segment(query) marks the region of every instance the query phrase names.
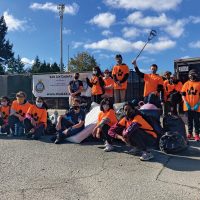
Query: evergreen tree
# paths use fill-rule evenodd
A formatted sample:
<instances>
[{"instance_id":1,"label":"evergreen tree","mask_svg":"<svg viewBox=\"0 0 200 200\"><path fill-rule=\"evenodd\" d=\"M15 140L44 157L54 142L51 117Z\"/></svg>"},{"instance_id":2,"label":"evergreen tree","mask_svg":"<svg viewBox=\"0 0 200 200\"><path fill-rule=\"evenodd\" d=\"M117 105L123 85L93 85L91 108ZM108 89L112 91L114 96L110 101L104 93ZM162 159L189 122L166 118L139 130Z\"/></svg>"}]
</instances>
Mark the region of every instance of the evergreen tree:
<instances>
[{"instance_id":1,"label":"evergreen tree","mask_svg":"<svg viewBox=\"0 0 200 200\"><path fill-rule=\"evenodd\" d=\"M32 66L31 72L34 73L39 73L40 69L41 63L38 56L37 55Z\"/></svg>"},{"instance_id":2,"label":"evergreen tree","mask_svg":"<svg viewBox=\"0 0 200 200\"><path fill-rule=\"evenodd\" d=\"M92 71L92 68L98 66L98 65L95 58L92 56L87 52L80 52L82 53L78 53L74 58L70 58L69 64L68 68L69 72L77 72Z\"/></svg>"},{"instance_id":3,"label":"evergreen tree","mask_svg":"<svg viewBox=\"0 0 200 200\"><path fill-rule=\"evenodd\" d=\"M4 63L0 62L0 73L3 73L4 71L4 64L8 64L9 60L12 60L14 56L14 54L12 50L13 45L11 44L10 44L9 40L6 40L5 37L7 33L7 29L8 29L5 22L4 16L1 16L0 19L0 58L2 58L6 61Z\"/></svg>"},{"instance_id":4,"label":"evergreen tree","mask_svg":"<svg viewBox=\"0 0 200 200\"><path fill-rule=\"evenodd\" d=\"M8 72L13 73L15 73L20 74L25 73L24 64L24 62L23 64L19 55L18 56L15 60L15 58L11 58L8 63Z\"/></svg>"},{"instance_id":5,"label":"evergreen tree","mask_svg":"<svg viewBox=\"0 0 200 200\"><path fill-rule=\"evenodd\" d=\"M50 64L48 64L50 63L46 64L45 60L40 66L39 73L41 73L50 72L51 68L50 69Z\"/></svg>"},{"instance_id":6,"label":"evergreen tree","mask_svg":"<svg viewBox=\"0 0 200 200\"><path fill-rule=\"evenodd\" d=\"M60 69L57 63L55 61L51 66L51 72L60 72Z\"/></svg>"}]
</instances>

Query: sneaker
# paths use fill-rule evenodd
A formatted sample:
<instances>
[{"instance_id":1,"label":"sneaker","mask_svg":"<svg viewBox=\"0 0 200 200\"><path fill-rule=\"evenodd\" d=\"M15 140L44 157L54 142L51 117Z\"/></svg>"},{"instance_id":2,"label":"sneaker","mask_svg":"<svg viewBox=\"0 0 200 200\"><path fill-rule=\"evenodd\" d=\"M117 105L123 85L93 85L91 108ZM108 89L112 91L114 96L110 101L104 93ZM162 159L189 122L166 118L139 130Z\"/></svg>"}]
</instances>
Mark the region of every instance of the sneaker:
<instances>
[{"instance_id":1,"label":"sneaker","mask_svg":"<svg viewBox=\"0 0 200 200\"><path fill-rule=\"evenodd\" d=\"M113 150L115 148L111 145L109 144L108 143L104 149L105 152L109 152Z\"/></svg>"},{"instance_id":2,"label":"sneaker","mask_svg":"<svg viewBox=\"0 0 200 200\"><path fill-rule=\"evenodd\" d=\"M189 139L194 139L192 134L190 132L187 136L188 139L191 140Z\"/></svg>"},{"instance_id":3,"label":"sneaker","mask_svg":"<svg viewBox=\"0 0 200 200\"><path fill-rule=\"evenodd\" d=\"M154 158L153 154L150 152L143 152L141 157L140 158L141 161L149 161L149 160Z\"/></svg>"},{"instance_id":4,"label":"sneaker","mask_svg":"<svg viewBox=\"0 0 200 200\"><path fill-rule=\"evenodd\" d=\"M55 139L54 144L60 144L60 139L58 138L56 138L56 141Z\"/></svg>"},{"instance_id":5,"label":"sneaker","mask_svg":"<svg viewBox=\"0 0 200 200\"><path fill-rule=\"evenodd\" d=\"M194 140L195 138L195 141L199 142L200 140L199 134L198 136L196 133Z\"/></svg>"},{"instance_id":6,"label":"sneaker","mask_svg":"<svg viewBox=\"0 0 200 200\"><path fill-rule=\"evenodd\" d=\"M135 155L139 155L141 152L141 150L136 147L131 148L127 153L130 154Z\"/></svg>"}]
</instances>

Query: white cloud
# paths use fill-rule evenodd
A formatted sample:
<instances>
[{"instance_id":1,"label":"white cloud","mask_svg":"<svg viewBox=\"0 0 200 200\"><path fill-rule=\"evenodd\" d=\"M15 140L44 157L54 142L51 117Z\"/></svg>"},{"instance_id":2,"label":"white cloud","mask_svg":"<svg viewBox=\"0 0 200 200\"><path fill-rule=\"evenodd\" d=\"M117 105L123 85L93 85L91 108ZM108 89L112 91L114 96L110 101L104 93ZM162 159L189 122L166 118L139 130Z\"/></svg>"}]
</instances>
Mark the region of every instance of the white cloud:
<instances>
[{"instance_id":1,"label":"white cloud","mask_svg":"<svg viewBox=\"0 0 200 200\"><path fill-rule=\"evenodd\" d=\"M32 65L34 62L34 60L31 60L25 57L24 57L20 59L22 60L21 61L26 65Z\"/></svg>"},{"instance_id":2,"label":"white cloud","mask_svg":"<svg viewBox=\"0 0 200 200\"><path fill-rule=\"evenodd\" d=\"M122 29L123 37L128 38L134 38L140 35L141 31L139 29L132 27L125 27Z\"/></svg>"},{"instance_id":3,"label":"white cloud","mask_svg":"<svg viewBox=\"0 0 200 200\"><path fill-rule=\"evenodd\" d=\"M46 10L51 11L57 13L58 13L58 9L57 8L58 4L55 4L50 2L46 2L45 4L36 3L32 3L30 6L31 9L34 10ZM73 5L65 5L65 9L64 13L74 15L78 12L79 8L78 4L74 3L71 4Z\"/></svg>"},{"instance_id":4,"label":"white cloud","mask_svg":"<svg viewBox=\"0 0 200 200\"><path fill-rule=\"evenodd\" d=\"M165 31L173 37L177 38L181 36L184 32L185 28L186 23L187 25L187 20L186 20L182 19L184 20L178 20L175 22L170 24L165 28L164 29Z\"/></svg>"},{"instance_id":5,"label":"white cloud","mask_svg":"<svg viewBox=\"0 0 200 200\"><path fill-rule=\"evenodd\" d=\"M131 9L138 10L147 10L149 9L157 11L162 11L169 10L177 8L177 6L183 1L181 0L147 0L149 1L141 0L104 0L105 4L115 8Z\"/></svg>"},{"instance_id":6,"label":"white cloud","mask_svg":"<svg viewBox=\"0 0 200 200\"><path fill-rule=\"evenodd\" d=\"M71 34L72 30L68 29L64 27L63 32L63 34L67 34L65 35Z\"/></svg>"},{"instance_id":7,"label":"white cloud","mask_svg":"<svg viewBox=\"0 0 200 200\"><path fill-rule=\"evenodd\" d=\"M25 26L27 22L25 20L21 20L14 18L14 16L10 14L9 14L6 10L3 14L6 24L8 28L8 31L16 31L20 30L24 31L25 30Z\"/></svg>"},{"instance_id":8,"label":"white cloud","mask_svg":"<svg viewBox=\"0 0 200 200\"><path fill-rule=\"evenodd\" d=\"M178 38L184 34L186 24L195 19L181 19L176 20L169 18L163 13L158 16L148 16L144 17L142 13L138 11L131 14L127 17L127 23L132 24L143 27L157 27L163 30L171 36L175 38ZM197 20L197 18L195 18L196 22Z\"/></svg>"},{"instance_id":9,"label":"white cloud","mask_svg":"<svg viewBox=\"0 0 200 200\"><path fill-rule=\"evenodd\" d=\"M100 49L109 50L115 52L122 52L122 53L126 52L130 52L135 50L139 50L143 47L145 43L143 41L131 42L119 37L112 37L114 38L104 39L100 41L88 44L86 44L83 46L87 49ZM157 42L148 44L145 50L152 53L155 52L165 50L171 48L173 48L176 44L177 43L173 41L166 38L160 38Z\"/></svg>"},{"instance_id":10,"label":"white cloud","mask_svg":"<svg viewBox=\"0 0 200 200\"><path fill-rule=\"evenodd\" d=\"M105 36L109 36L113 34L110 30L104 30L103 32L102 30L102 35Z\"/></svg>"},{"instance_id":11,"label":"white cloud","mask_svg":"<svg viewBox=\"0 0 200 200\"><path fill-rule=\"evenodd\" d=\"M197 40L199 41L189 43L189 47L194 48L200 48L200 40Z\"/></svg>"},{"instance_id":12,"label":"white cloud","mask_svg":"<svg viewBox=\"0 0 200 200\"><path fill-rule=\"evenodd\" d=\"M72 42L72 48L75 49L80 47L85 43L81 42Z\"/></svg>"},{"instance_id":13,"label":"white cloud","mask_svg":"<svg viewBox=\"0 0 200 200\"><path fill-rule=\"evenodd\" d=\"M138 11L139 12L135 12L131 14L127 17L127 22L130 24L134 24L144 27L151 27L164 26L170 23L171 20L167 18L165 14L163 13L159 16L150 16L144 17L142 13Z\"/></svg>"},{"instance_id":14,"label":"white cloud","mask_svg":"<svg viewBox=\"0 0 200 200\"><path fill-rule=\"evenodd\" d=\"M187 59L192 57L187 55L180 58L181 59Z\"/></svg>"},{"instance_id":15,"label":"white cloud","mask_svg":"<svg viewBox=\"0 0 200 200\"><path fill-rule=\"evenodd\" d=\"M94 24L95 24L100 27L108 28L115 22L116 18L116 16L115 15L108 12L104 13L101 13L93 17L89 22L89 23Z\"/></svg>"},{"instance_id":16,"label":"white cloud","mask_svg":"<svg viewBox=\"0 0 200 200\"><path fill-rule=\"evenodd\" d=\"M189 19L191 22L195 24L200 23L200 17L194 16L190 16Z\"/></svg>"}]
</instances>

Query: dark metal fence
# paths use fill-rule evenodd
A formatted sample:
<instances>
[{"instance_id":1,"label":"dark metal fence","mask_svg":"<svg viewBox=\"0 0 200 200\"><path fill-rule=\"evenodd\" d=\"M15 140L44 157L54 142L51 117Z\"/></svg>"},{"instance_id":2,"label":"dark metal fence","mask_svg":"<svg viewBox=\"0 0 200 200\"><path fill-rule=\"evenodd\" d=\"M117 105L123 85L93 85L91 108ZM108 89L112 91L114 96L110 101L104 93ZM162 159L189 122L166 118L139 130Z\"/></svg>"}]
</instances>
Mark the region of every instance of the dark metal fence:
<instances>
[{"instance_id":1,"label":"dark metal fence","mask_svg":"<svg viewBox=\"0 0 200 200\"><path fill-rule=\"evenodd\" d=\"M31 102L33 102L35 98L32 93L32 75L28 74L25 74L21 75L0 75L0 96L8 96L11 100L15 99L15 95L18 91L22 91L26 92L27 96L27 99ZM135 98L141 98L143 94L143 89L144 85L143 80L138 77L135 72L131 71L130 70L130 75L128 81L127 96L127 100L130 101L134 99ZM49 108L57 108L64 109L68 107L68 98L64 97L60 98L45 98L45 100Z\"/></svg>"}]
</instances>

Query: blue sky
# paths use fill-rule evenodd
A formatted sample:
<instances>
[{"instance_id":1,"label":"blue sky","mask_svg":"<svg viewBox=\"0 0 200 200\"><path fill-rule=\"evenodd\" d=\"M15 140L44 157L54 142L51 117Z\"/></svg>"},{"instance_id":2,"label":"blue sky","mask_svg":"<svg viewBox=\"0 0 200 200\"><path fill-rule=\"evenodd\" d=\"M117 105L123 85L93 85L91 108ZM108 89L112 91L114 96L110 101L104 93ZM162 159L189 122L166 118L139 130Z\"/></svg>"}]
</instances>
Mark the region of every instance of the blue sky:
<instances>
[{"instance_id":1,"label":"blue sky","mask_svg":"<svg viewBox=\"0 0 200 200\"><path fill-rule=\"evenodd\" d=\"M132 69L131 61L135 57L146 41L149 33L151 29L155 29L158 34L150 43L142 54L138 62L139 67L146 72L152 63L156 63L159 67L159 71L162 72L169 70L173 71L173 60L179 58L200 57L200 15L199 11L200 5L200 1L196 0L150 0L146 1L138 0L76 0L50 1L20 0L16 1L10 0L0 1L0 13L5 17L8 28L8 33L7 37L13 45L13 49L16 56L19 54L23 61L30 64L38 54L40 60L52 63L55 62L60 63L60 23L56 5L63 2L66 6L63 24L63 59L64 65L67 65L68 53L68 44L69 46L69 56L72 57L79 52L87 51L94 56L102 69L111 68L115 63L114 56L119 53L122 54L125 63Z\"/></svg>"}]
</instances>

